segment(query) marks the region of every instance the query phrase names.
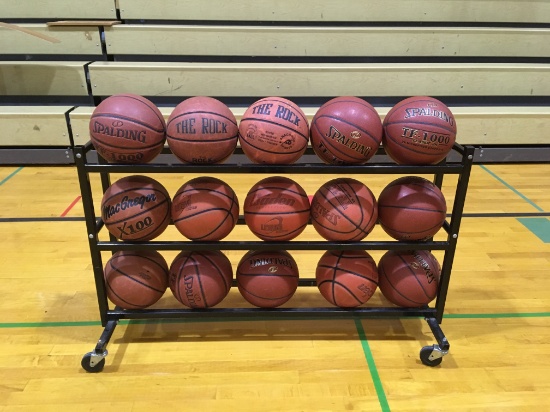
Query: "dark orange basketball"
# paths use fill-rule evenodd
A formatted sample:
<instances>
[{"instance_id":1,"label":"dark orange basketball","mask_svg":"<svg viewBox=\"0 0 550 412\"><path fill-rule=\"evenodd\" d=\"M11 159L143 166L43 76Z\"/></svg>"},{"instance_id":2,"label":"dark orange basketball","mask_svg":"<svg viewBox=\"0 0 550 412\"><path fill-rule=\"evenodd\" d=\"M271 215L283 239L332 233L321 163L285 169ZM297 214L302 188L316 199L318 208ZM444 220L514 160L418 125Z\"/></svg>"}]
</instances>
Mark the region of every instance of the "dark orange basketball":
<instances>
[{"instance_id":1,"label":"dark orange basketball","mask_svg":"<svg viewBox=\"0 0 550 412\"><path fill-rule=\"evenodd\" d=\"M309 139L309 129L308 122L302 110L290 100L278 97L267 97L252 104L245 112L239 124L239 139L243 151L249 159L256 163L281 164L290 164L296 162L305 152Z\"/></svg>"},{"instance_id":2,"label":"dark orange basketball","mask_svg":"<svg viewBox=\"0 0 550 412\"><path fill-rule=\"evenodd\" d=\"M419 250L415 251L388 251L381 259L378 264L379 278L379 287L382 293L389 301L398 306L407 307L420 307L428 304L436 297L438 289L441 268L438 261L431 252L424 250Z\"/></svg>"},{"instance_id":3,"label":"dark orange basketball","mask_svg":"<svg viewBox=\"0 0 550 412\"><path fill-rule=\"evenodd\" d=\"M211 177L200 177L191 180L181 186L174 196L172 201L171 214L172 220L177 229L185 236L191 240L216 241L223 239L232 231L236 224L239 216L239 203L235 193L231 187L219 179Z\"/></svg>"},{"instance_id":4,"label":"dark orange basketball","mask_svg":"<svg viewBox=\"0 0 550 412\"><path fill-rule=\"evenodd\" d=\"M157 181L147 176L131 175L116 181L105 191L101 204L101 215L106 227L112 235L122 240L137 241L144 241L151 240L160 235L167 227L170 221L170 196L164 187Z\"/></svg>"},{"instance_id":5,"label":"dark orange basketball","mask_svg":"<svg viewBox=\"0 0 550 412\"><path fill-rule=\"evenodd\" d=\"M177 255L170 267L169 284L171 290L175 298L184 305L191 308L207 308L212 307L220 303L228 294L232 284L233 272L231 264L228 258L219 250L197 252L183 251Z\"/></svg>"},{"instance_id":6,"label":"dark orange basketball","mask_svg":"<svg viewBox=\"0 0 550 412\"><path fill-rule=\"evenodd\" d=\"M374 107L364 100L357 97L337 97L323 104L313 117L310 130L311 144L316 154L325 162L331 164L364 164L375 154L382 140L383 131L381 118Z\"/></svg>"},{"instance_id":7,"label":"dark orange basketball","mask_svg":"<svg viewBox=\"0 0 550 412\"><path fill-rule=\"evenodd\" d=\"M385 187L378 198L378 209L380 226L392 237L398 240L426 240L434 236L440 229L445 221L447 208L444 196L440 189L433 183L423 178L414 176L407 176L396 179Z\"/></svg>"},{"instance_id":8,"label":"dark orange basketball","mask_svg":"<svg viewBox=\"0 0 550 412\"><path fill-rule=\"evenodd\" d=\"M385 117L383 124L384 130L383 145L388 155L398 164L411 165L434 164L438 163L446 157L452 148L456 138L457 128L453 114L445 104L435 98L423 96L417 96L405 99L394 106Z\"/></svg>"},{"instance_id":9,"label":"dark orange basketball","mask_svg":"<svg viewBox=\"0 0 550 412\"><path fill-rule=\"evenodd\" d=\"M320 292L325 298L329 302L336 306L348 308L355 307L365 303L369 300L377 289L378 279L378 275L376 263L370 255L364 250L350 251L329 251L325 252L319 261L316 270L316 282Z\"/></svg>"},{"instance_id":10,"label":"dark orange basketball","mask_svg":"<svg viewBox=\"0 0 550 412\"><path fill-rule=\"evenodd\" d=\"M125 309L143 309L157 302L164 294L168 286L168 267L164 258L157 251L118 251L106 263L104 273L108 299L116 305Z\"/></svg>"},{"instance_id":11,"label":"dark orange basketball","mask_svg":"<svg viewBox=\"0 0 550 412\"><path fill-rule=\"evenodd\" d=\"M211 97L200 96L187 99L177 105L170 115L167 122L167 143L174 155L184 162L191 163L203 163L210 164L223 162L234 152L238 139L238 129L235 117L229 108L222 102Z\"/></svg>"},{"instance_id":12,"label":"dark orange basketball","mask_svg":"<svg viewBox=\"0 0 550 412\"><path fill-rule=\"evenodd\" d=\"M288 241L298 236L304 230L308 223L310 215L310 204L307 194L299 184L289 178L277 176L273 176L264 179L255 184L249 191L244 202L244 218L247 225L252 232L261 239L269 241Z\"/></svg>"},{"instance_id":13,"label":"dark orange basketball","mask_svg":"<svg viewBox=\"0 0 550 412\"><path fill-rule=\"evenodd\" d=\"M150 162L162 151L165 141L165 121L159 109L150 101L144 97L132 94L118 94L109 97L102 101L94 110L89 123L90 138L98 153L109 162L118 163L143 163Z\"/></svg>"},{"instance_id":14,"label":"dark orange basketball","mask_svg":"<svg viewBox=\"0 0 550 412\"><path fill-rule=\"evenodd\" d=\"M296 263L292 256L286 251L251 251L244 255L238 265L236 277L238 289L243 297L250 303L256 306L266 308L271 308L279 306L288 301L294 294L298 287L299 271Z\"/></svg>"},{"instance_id":15,"label":"dark orange basketball","mask_svg":"<svg viewBox=\"0 0 550 412\"><path fill-rule=\"evenodd\" d=\"M378 212L376 198L368 187L355 179L347 178L337 178L326 183L319 188L313 197L311 207L312 224L319 234L329 241L358 241L364 238L370 233L377 221Z\"/></svg>"}]
</instances>

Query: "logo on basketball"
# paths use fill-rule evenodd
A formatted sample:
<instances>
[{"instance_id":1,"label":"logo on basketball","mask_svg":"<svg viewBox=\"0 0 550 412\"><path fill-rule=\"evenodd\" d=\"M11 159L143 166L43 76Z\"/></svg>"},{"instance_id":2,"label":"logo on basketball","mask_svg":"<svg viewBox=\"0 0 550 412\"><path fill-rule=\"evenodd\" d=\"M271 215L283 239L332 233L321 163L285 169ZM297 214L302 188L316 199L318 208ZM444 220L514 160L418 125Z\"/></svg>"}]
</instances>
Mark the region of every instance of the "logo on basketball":
<instances>
[{"instance_id":1,"label":"logo on basketball","mask_svg":"<svg viewBox=\"0 0 550 412\"><path fill-rule=\"evenodd\" d=\"M411 267L416 270L422 270L425 272L427 281L430 285L435 279L436 281L436 277L431 268L429 264L418 254L414 254L414 259L415 257L416 261L412 261L410 264Z\"/></svg>"},{"instance_id":2,"label":"logo on basketball","mask_svg":"<svg viewBox=\"0 0 550 412\"><path fill-rule=\"evenodd\" d=\"M350 134L350 138L355 139L359 139L361 137L361 133L358 131L352 131Z\"/></svg>"},{"instance_id":3,"label":"logo on basketball","mask_svg":"<svg viewBox=\"0 0 550 412\"><path fill-rule=\"evenodd\" d=\"M261 230L262 230L268 233L273 233L282 232L284 231L282 223L283 220L282 217L276 217L272 219L261 225Z\"/></svg>"},{"instance_id":4,"label":"logo on basketball","mask_svg":"<svg viewBox=\"0 0 550 412\"><path fill-rule=\"evenodd\" d=\"M278 271L278 267L276 266L271 266L268 268L268 272L271 273L276 273Z\"/></svg>"},{"instance_id":5,"label":"logo on basketball","mask_svg":"<svg viewBox=\"0 0 550 412\"><path fill-rule=\"evenodd\" d=\"M119 120L116 120L112 122L112 126L115 127L120 127L124 125L124 123L123 122Z\"/></svg>"},{"instance_id":6,"label":"logo on basketball","mask_svg":"<svg viewBox=\"0 0 550 412\"><path fill-rule=\"evenodd\" d=\"M194 277L192 276L185 276L184 278L185 292L186 297L190 307L197 307L199 306L198 302L202 301L201 300L199 293L195 294L193 289Z\"/></svg>"},{"instance_id":7,"label":"logo on basketball","mask_svg":"<svg viewBox=\"0 0 550 412\"><path fill-rule=\"evenodd\" d=\"M255 137L257 130L257 126L253 124L250 124L246 132L246 137L253 140L255 139Z\"/></svg>"},{"instance_id":8,"label":"logo on basketball","mask_svg":"<svg viewBox=\"0 0 550 412\"><path fill-rule=\"evenodd\" d=\"M287 134L283 134L281 137L281 147L284 149L292 149L295 143L296 138L295 137L295 136L289 133Z\"/></svg>"},{"instance_id":9,"label":"logo on basketball","mask_svg":"<svg viewBox=\"0 0 550 412\"><path fill-rule=\"evenodd\" d=\"M113 205L106 204L104 207L104 213L107 218L110 218L121 211L131 208L136 207L143 209L145 204L151 202L156 202L157 198L155 194L150 194L146 196L141 196L131 199L128 198L128 196L124 196L121 201Z\"/></svg>"}]
</instances>

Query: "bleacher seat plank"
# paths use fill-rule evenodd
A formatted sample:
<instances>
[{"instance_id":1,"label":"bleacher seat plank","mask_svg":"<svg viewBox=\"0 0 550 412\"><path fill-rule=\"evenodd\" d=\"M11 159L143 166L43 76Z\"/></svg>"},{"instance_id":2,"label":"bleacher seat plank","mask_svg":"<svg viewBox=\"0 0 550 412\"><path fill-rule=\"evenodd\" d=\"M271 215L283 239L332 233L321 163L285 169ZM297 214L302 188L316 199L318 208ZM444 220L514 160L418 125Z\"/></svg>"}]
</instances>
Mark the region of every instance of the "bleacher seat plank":
<instances>
[{"instance_id":1,"label":"bleacher seat plank","mask_svg":"<svg viewBox=\"0 0 550 412\"><path fill-rule=\"evenodd\" d=\"M96 62L89 65L93 94L102 96L128 92L149 96L185 96L204 95L227 96L331 96L348 95L371 96L404 96L421 95L444 96L538 96L550 94L550 66L543 64L481 64L456 64L450 63L428 64L412 63L394 64L342 63L338 64L248 63L208 63Z\"/></svg>"},{"instance_id":2,"label":"bleacher seat plank","mask_svg":"<svg viewBox=\"0 0 550 412\"><path fill-rule=\"evenodd\" d=\"M499 107L451 107L449 107L455 116L458 129L457 141L462 144L468 144L484 146L493 145L523 145L544 144L548 143L545 131L550 123L550 107L503 106ZM69 113L73 134L74 144L82 145L89 141L88 124L94 107L80 106ZM310 123L319 106L303 106L303 110ZM229 107L239 122L247 107ZM168 118L174 107L165 106L159 108L164 117ZM377 111L383 119L391 107L376 107Z\"/></svg>"},{"instance_id":3,"label":"bleacher seat plank","mask_svg":"<svg viewBox=\"0 0 550 412\"><path fill-rule=\"evenodd\" d=\"M318 56L398 56L402 57L431 56L471 57L478 56L550 57L550 29L501 28L387 27L288 27L219 26L136 25L120 25L104 30L108 54L120 55L247 56L297 56L301 57Z\"/></svg>"},{"instance_id":4,"label":"bleacher seat plank","mask_svg":"<svg viewBox=\"0 0 550 412\"><path fill-rule=\"evenodd\" d=\"M88 95L84 66L89 62L69 61L0 61L0 94L7 96L21 95L26 96L84 96Z\"/></svg>"},{"instance_id":5,"label":"bleacher seat plank","mask_svg":"<svg viewBox=\"0 0 550 412\"><path fill-rule=\"evenodd\" d=\"M0 135L0 146L63 146L68 147L71 145L65 113L70 110L73 106L0 106L0 121L2 125L2 132Z\"/></svg>"},{"instance_id":6,"label":"bleacher seat plank","mask_svg":"<svg viewBox=\"0 0 550 412\"><path fill-rule=\"evenodd\" d=\"M21 32L0 27L0 51L4 54L45 54L52 55L56 54L61 55L93 55L102 56L99 29L95 26L67 27L50 27L46 24L19 24L18 26L38 34L42 34L59 40L59 43L48 42L38 37Z\"/></svg>"},{"instance_id":7,"label":"bleacher seat plank","mask_svg":"<svg viewBox=\"0 0 550 412\"><path fill-rule=\"evenodd\" d=\"M146 0L119 0L121 19L175 20L254 21L272 21L357 22L505 22L546 23L550 22L550 2L537 0L513 0L502 2L491 0L418 0L414 1L402 0L349 0L345 1L325 0L279 0L275 2L271 0L250 0L233 2L224 0L163 0L161 8L157 2Z\"/></svg>"},{"instance_id":8,"label":"bleacher seat plank","mask_svg":"<svg viewBox=\"0 0 550 412\"><path fill-rule=\"evenodd\" d=\"M20 0L16 1L10 0L0 0L0 8L3 19L59 19L63 18L80 19L90 19L94 18L101 19L116 19L116 14L115 4L114 0L96 0L92 1L84 0Z\"/></svg>"}]
</instances>

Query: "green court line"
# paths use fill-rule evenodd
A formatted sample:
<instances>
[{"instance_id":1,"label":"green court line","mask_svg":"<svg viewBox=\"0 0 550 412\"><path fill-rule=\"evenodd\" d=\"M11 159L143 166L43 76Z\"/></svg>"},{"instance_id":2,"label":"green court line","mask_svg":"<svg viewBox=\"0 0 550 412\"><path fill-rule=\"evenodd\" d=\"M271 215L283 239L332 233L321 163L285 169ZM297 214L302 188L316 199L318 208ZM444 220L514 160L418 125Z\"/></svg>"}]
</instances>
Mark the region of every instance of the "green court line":
<instances>
[{"instance_id":1,"label":"green court line","mask_svg":"<svg viewBox=\"0 0 550 412\"><path fill-rule=\"evenodd\" d=\"M444 319L480 319L484 318L487 319L510 318L533 318L550 317L550 312L533 312L531 313L497 313L475 314L448 314L444 315Z\"/></svg>"},{"instance_id":2,"label":"green court line","mask_svg":"<svg viewBox=\"0 0 550 412\"><path fill-rule=\"evenodd\" d=\"M536 204L516 189L501 178L496 174L483 165L479 165L479 166L497 180L524 200L527 202L536 209L541 212L544 212L544 209L541 208Z\"/></svg>"},{"instance_id":3,"label":"green court line","mask_svg":"<svg viewBox=\"0 0 550 412\"><path fill-rule=\"evenodd\" d=\"M363 350L369 369L372 378L382 411L385 412L390 412L389 405L384 391L382 383L377 370L371 350L362 324L360 319L355 319L355 324L361 343Z\"/></svg>"},{"instance_id":4,"label":"green court line","mask_svg":"<svg viewBox=\"0 0 550 412\"><path fill-rule=\"evenodd\" d=\"M521 223L530 231L538 237L539 239L545 243L550 243L550 220L547 218L516 218Z\"/></svg>"},{"instance_id":5,"label":"green court line","mask_svg":"<svg viewBox=\"0 0 550 412\"><path fill-rule=\"evenodd\" d=\"M13 172L1 181L0 182L0 186L1 186L9 180L23 169L23 167L19 167Z\"/></svg>"},{"instance_id":6,"label":"green court line","mask_svg":"<svg viewBox=\"0 0 550 412\"><path fill-rule=\"evenodd\" d=\"M148 319L120 320L119 325L137 324L170 323L193 323L243 321L251 321L288 320L286 317L274 318L273 317L248 319L244 318L232 318L220 316L219 318L198 319ZM55 327L71 327L94 326L101 326L101 321L70 321L64 322L60 321L58 322L8 322L0 323L0 329L15 328L32 328ZM508 318L539 318L550 317L550 312L532 312L530 313L499 313L445 314L443 319L480 319L485 318L489 319ZM312 320L309 316L302 319L291 319L297 321L308 320ZM324 317L320 317L313 320L331 320L328 318ZM351 312L349 319L357 319ZM418 319L409 317L401 317L398 319ZM364 318L371 320L376 318Z\"/></svg>"}]
</instances>

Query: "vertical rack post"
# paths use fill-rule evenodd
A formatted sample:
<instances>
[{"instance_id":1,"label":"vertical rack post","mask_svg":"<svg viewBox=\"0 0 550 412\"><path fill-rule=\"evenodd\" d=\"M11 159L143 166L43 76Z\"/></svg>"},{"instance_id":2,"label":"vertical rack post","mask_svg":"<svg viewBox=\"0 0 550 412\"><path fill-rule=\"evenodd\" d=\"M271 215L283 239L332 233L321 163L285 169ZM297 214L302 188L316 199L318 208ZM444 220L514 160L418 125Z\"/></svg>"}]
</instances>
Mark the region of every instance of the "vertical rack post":
<instances>
[{"instance_id":1,"label":"vertical rack post","mask_svg":"<svg viewBox=\"0 0 550 412\"><path fill-rule=\"evenodd\" d=\"M89 175L85 168L87 161L87 146L75 146L75 160L79 181L86 223L88 240L92 263L98 302L102 325L105 326L107 322L108 303L103 271L103 265L100 252L97 246L98 229L99 225L97 221L93 204L93 197Z\"/></svg>"},{"instance_id":2,"label":"vertical rack post","mask_svg":"<svg viewBox=\"0 0 550 412\"><path fill-rule=\"evenodd\" d=\"M438 323L442 322L445 304L450 280L450 276L456 251L459 230L461 222L473 160L474 151L474 147L470 146L460 147L462 152L462 172L458 175L458 179L451 217L448 239L449 246L445 253L444 260L442 266L438 292L435 306L436 312L436 319Z\"/></svg>"}]
</instances>

